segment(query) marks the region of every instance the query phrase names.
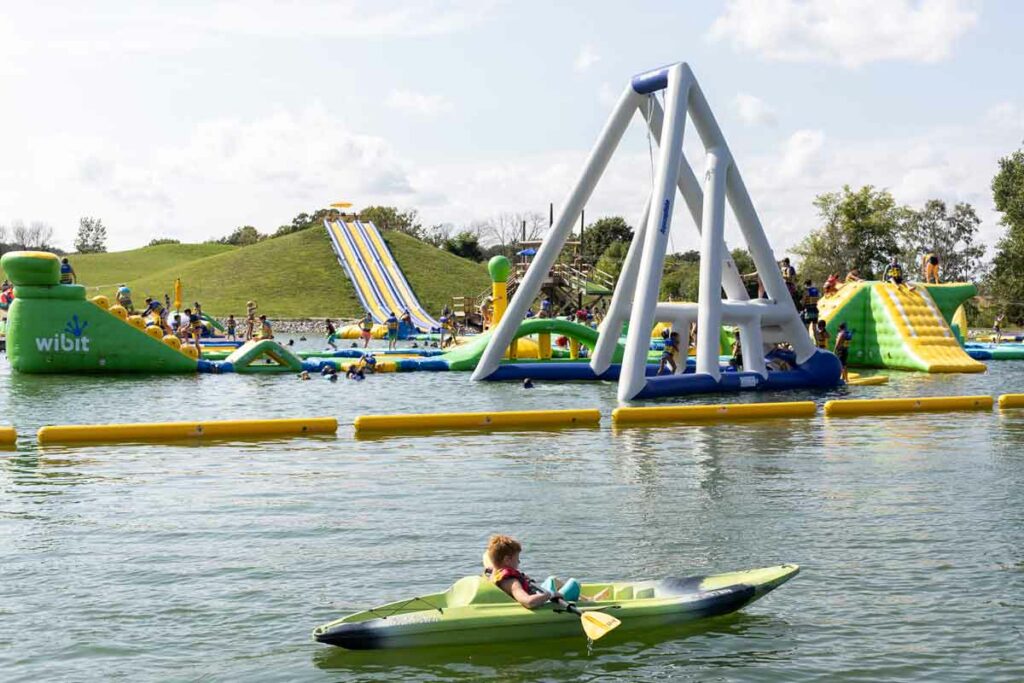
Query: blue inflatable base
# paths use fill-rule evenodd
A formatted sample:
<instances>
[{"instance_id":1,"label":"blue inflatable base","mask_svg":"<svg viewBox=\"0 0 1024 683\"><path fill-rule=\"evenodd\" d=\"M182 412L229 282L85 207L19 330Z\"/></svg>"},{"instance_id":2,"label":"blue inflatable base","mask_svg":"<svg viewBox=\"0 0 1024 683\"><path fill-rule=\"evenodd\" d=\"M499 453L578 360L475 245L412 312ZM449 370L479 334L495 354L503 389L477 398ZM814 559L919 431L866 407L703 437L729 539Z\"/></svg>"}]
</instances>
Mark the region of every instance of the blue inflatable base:
<instances>
[{"instance_id":1,"label":"blue inflatable base","mask_svg":"<svg viewBox=\"0 0 1024 683\"><path fill-rule=\"evenodd\" d=\"M723 366L720 379L716 380L708 374L695 372L695 362L689 358L683 374L657 376L658 364L647 364L645 374L648 378L644 389L634 398L641 399L692 394L749 390L781 390L815 388L834 388L840 384L841 365L837 357L829 352L819 350L804 363L797 366L793 352L775 351L765 357L767 361L782 360L794 367L790 370L769 371L767 377L754 373L738 371L729 366ZM598 377L587 362L553 362L549 363L504 363L485 379L491 381L530 379L552 381L616 381L619 377L621 366L616 363Z\"/></svg>"}]
</instances>

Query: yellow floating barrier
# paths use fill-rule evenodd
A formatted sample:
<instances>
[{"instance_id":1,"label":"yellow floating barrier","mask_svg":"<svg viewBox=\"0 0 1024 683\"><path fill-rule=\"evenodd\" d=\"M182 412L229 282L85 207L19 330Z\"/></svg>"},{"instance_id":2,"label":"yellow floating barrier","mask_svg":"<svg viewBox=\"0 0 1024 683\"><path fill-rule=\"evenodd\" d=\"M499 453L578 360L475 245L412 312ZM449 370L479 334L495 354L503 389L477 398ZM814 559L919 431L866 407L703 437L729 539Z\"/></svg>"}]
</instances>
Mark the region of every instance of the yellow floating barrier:
<instances>
[{"instance_id":1,"label":"yellow floating barrier","mask_svg":"<svg viewBox=\"0 0 1024 683\"><path fill-rule=\"evenodd\" d=\"M812 401L764 403L743 403L712 405L677 406L655 407L617 407L612 414L613 421L616 425L631 424L643 424L673 422L707 422L784 417L813 417L816 412L816 404Z\"/></svg>"},{"instance_id":2,"label":"yellow floating barrier","mask_svg":"<svg viewBox=\"0 0 1024 683\"><path fill-rule=\"evenodd\" d=\"M864 377L850 377L847 382L848 385L853 386L866 386L887 384L889 380L889 377L884 375L874 375L876 376Z\"/></svg>"},{"instance_id":3,"label":"yellow floating barrier","mask_svg":"<svg viewBox=\"0 0 1024 683\"><path fill-rule=\"evenodd\" d=\"M1024 408L1024 394L1004 394L999 396L998 401L999 408L1001 409Z\"/></svg>"},{"instance_id":4,"label":"yellow floating barrier","mask_svg":"<svg viewBox=\"0 0 1024 683\"><path fill-rule=\"evenodd\" d=\"M403 415L362 415L353 420L356 433L379 433L459 429L481 429L515 427L527 428L538 427L542 428L598 425L600 421L600 411L596 409L576 410L510 411L456 413L409 414Z\"/></svg>"},{"instance_id":5,"label":"yellow floating barrier","mask_svg":"<svg viewBox=\"0 0 1024 683\"><path fill-rule=\"evenodd\" d=\"M14 427L4 426L0 426L0 446L13 446L16 442L17 435Z\"/></svg>"},{"instance_id":6,"label":"yellow floating barrier","mask_svg":"<svg viewBox=\"0 0 1024 683\"><path fill-rule=\"evenodd\" d=\"M222 421L79 425L46 426L39 429L37 435L39 444L81 443L109 443L116 442L180 440L178 439L276 436L318 434L334 434L338 425L336 418L319 417L254 420L226 420Z\"/></svg>"},{"instance_id":7,"label":"yellow floating barrier","mask_svg":"<svg viewBox=\"0 0 1024 683\"><path fill-rule=\"evenodd\" d=\"M873 399L833 400L825 403L824 414L828 416L876 415L922 412L934 412L972 410L991 410L994 402L992 396L976 396L929 397L897 399Z\"/></svg>"}]
</instances>

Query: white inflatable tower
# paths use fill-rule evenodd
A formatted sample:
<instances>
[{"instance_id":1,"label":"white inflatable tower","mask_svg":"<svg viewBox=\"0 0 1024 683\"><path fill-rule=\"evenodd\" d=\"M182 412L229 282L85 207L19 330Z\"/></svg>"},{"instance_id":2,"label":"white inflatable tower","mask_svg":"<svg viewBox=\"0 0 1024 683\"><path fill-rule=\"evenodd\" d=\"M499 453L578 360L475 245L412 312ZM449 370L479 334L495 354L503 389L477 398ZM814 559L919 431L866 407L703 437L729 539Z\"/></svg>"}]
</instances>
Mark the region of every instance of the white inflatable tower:
<instances>
[{"instance_id":1,"label":"white inflatable tower","mask_svg":"<svg viewBox=\"0 0 1024 683\"><path fill-rule=\"evenodd\" d=\"M549 231L493 335L472 377L484 380L496 370L522 319L571 233L574 221L584 207L634 114L643 117L659 147L654 183L625 261L591 361L595 378L610 377L611 363L624 322L630 322L619 378L618 395L620 401L656 396L759 387L834 386L838 381L838 361L830 354L817 352L798 314L730 150L693 73L685 62L636 75L623 91L556 223ZM696 304L658 303L658 297L677 187L700 234L699 298ZM670 322L685 346L691 321L697 323L696 372L660 377L649 376L647 361L651 331L656 322ZM724 240L726 202L733 211L766 293L764 298L751 301ZM723 373L719 363L719 333L721 325L737 325L744 351L742 372ZM703 189L682 152L687 116L691 119L707 155ZM775 373L770 383L763 350L780 341L792 345L794 372ZM665 111L655 96L664 90Z\"/></svg>"}]
</instances>

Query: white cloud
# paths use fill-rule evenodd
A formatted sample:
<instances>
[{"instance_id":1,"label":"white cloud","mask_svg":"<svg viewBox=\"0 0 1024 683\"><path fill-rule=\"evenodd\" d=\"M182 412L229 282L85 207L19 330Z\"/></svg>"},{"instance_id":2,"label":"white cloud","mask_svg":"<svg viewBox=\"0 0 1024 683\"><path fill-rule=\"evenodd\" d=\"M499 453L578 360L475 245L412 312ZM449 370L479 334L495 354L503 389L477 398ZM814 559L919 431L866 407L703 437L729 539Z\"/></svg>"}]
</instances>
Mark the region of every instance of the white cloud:
<instances>
[{"instance_id":1,"label":"white cloud","mask_svg":"<svg viewBox=\"0 0 1024 683\"><path fill-rule=\"evenodd\" d=\"M315 105L296 112L284 111L256 120L222 119L201 123L177 146L170 141L149 149L124 149L111 140L54 135L31 140L0 139L10 163L0 167L0 225L14 219L43 220L55 226L60 245L70 247L79 215L99 215L107 226L112 248L139 246L156 237L171 237L197 242L225 234L238 225L251 224L270 231L300 212L342 199L371 203L418 205L421 197L411 183L408 169L386 140L353 132L338 120L338 114Z\"/></svg>"},{"instance_id":2,"label":"white cloud","mask_svg":"<svg viewBox=\"0 0 1024 683\"><path fill-rule=\"evenodd\" d=\"M281 2L277 0L212 0L206 3L166 3L153 0L126 3L119 0L99 0L85 4L63 4L58 11L44 3L22 4L0 16L0 57L28 57L48 50L75 57L127 54L181 54L206 45L226 43L231 37L281 39L370 38L374 40L445 35L467 30L489 19L496 2L492 0L422 0L381 3L368 0L309 0L302 2Z\"/></svg>"},{"instance_id":3,"label":"white cloud","mask_svg":"<svg viewBox=\"0 0 1024 683\"><path fill-rule=\"evenodd\" d=\"M900 60L931 63L948 58L956 40L976 24L977 16L971 9L975 2L968 0L729 0L724 11L712 24L708 36L713 41L728 41L734 48L756 53L769 60L837 63L847 67L856 67L876 61Z\"/></svg>"},{"instance_id":4,"label":"white cloud","mask_svg":"<svg viewBox=\"0 0 1024 683\"><path fill-rule=\"evenodd\" d=\"M600 57L597 53L594 47L588 44L584 44L580 49L574 61L574 69L578 72L584 72L588 70L595 64L600 61Z\"/></svg>"},{"instance_id":5,"label":"white cloud","mask_svg":"<svg viewBox=\"0 0 1024 683\"><path fill-rule=\"evenodd\" d=\"M774 109L761 99L753 95L745 93L738 93L735 97L733 102L736 113L740 120L747 125L774 125L777 121Z\"/></svg>"},{"instance_id":6,"label":"white cloud","mask_svg":"<svg viewBox=\"0 0 1024 683\"><path fill-rule=\"evenodd\" d=\"M397 89L390 92L386 101L389 107L426 116L434 116L453 109L453 104L442 95L420 93L414 91Z\"/></svg>"}]
</instances>

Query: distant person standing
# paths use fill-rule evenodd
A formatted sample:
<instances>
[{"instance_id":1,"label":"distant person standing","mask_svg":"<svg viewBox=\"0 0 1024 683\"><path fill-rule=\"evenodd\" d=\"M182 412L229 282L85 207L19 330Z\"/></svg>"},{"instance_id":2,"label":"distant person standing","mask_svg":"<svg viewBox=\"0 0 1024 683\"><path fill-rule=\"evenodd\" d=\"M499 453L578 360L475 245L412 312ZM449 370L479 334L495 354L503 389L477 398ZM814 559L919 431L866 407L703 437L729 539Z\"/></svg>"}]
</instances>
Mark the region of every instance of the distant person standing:
<instances>
[{"instance_id":1,"label":"distant person standing","mask_svg":"<svg viewBox=\"0 0 1024 683\"><path fill-rule=\"evenodd\" d=\"M780 262L780 272L793 301L797 303L797 271L791 264L790 259L787 257Z\"/></svg>"},{"instance_id":2,"label":"distant person standing","mask_svg":"<svg viewBox=\"0 0 1024 683\"><path fill-rule=\"evenodd\" d=\"M933 283L939 285L939 259L936 253L933 251L924 256L922 263L922 273L925 284Z\"/></svg>"},{"instance_id":3,"label":"distant person standing","mask_svg":"<svg viewBox=\"0 0 1024 683\"><path fill-rule=\"evenodd\" d=\"M359 323L360 331L360 335L363 341L363 349L367 348L372 338L373 318L367 310Z\"/></svg>"},{"instance_id":4,"label":"distant person standing","mask_svg":"<svg viewBox=\"0 0 1024 683\"><path fill-rule=\"evenodd\" d=\"M807 279L804 284L804 291L802 299L802 307L801 316L804 324L808 326L809 333L813 334L819 315L818 304L820 297L819 290L814 286L812 281Z\"/></svg>"},{"instance_id":5,"label":"distant person standing","mask_svg":"<svg viewBox=\"0 0 1024 683\"><path fill-rule=\"evenodd\" d=\"M237 324L233 314L229 314L229 316L226 322L226 331L228 339L232 341L236 341L236 328Z\"/></svg>"},{"instance_id":6,"label":"distant person standing","mask_svg":"<svg viewBox=\"0 0 1024 683\"><path fill-rule=\"evenodd\" d=\"M1006 314L999 314L994 320L992 329L993 331L993 341L998 344L1001 340L1001 326Z\"/></svg>"},{"instance_id":7,"label":"distant person standing","mask_svg":"<svg viewBox=\"0 0 1024 683\"><path fill-rule=\"evenodd\" d=\"M336 342L337 338L337 332L335 327L330 319L325 319L327 345L333 350L337 350Z\"/></svg>"},{"instance_id":8,"label":"distant person standing","mask_svg":"<svg viewBox=\"0 0 1024 683\"><path fill-rule=\"evenodd\" d=\"M75 284L77 280L76 274L67 257L62 257L60 264L60 284L65 285Z\"/></svg>"},{"instance_id":9,"label":"distant person standing","mask_svg":"<svg viewBox=\"0 0 1024 683\"><path fill-rule=\"evenodd\" d=\"M246 341L251 340L254 336L256 320L257 305L254 301L250 300L246 304L247 324L245 338Z\"/></svg>"},{"instance_id":10,"label":"distant person standing","mask_svg":"<svg viewBox=\"0 0 1024 683\"><path fill-rule=\"evenodd\" d=\"M842 367L841 376L842 381L848 382L848 357L849 349L852 338L852 333L848 328L846 323L842 322L839 326L834 349L835 355L839 358Z\"/></svg>"},{"instance_id":11,"label":"distant person standing","mask_svg":"<svg viewBox=\"0 0 1024 683\"><path fill-rule=\"evenodd\" d=\"M397 349L397 344L399 333L399 321L394 312L389 312L389 316L385 321L387 329L388 347L389 350L393 350Z\"/></svg>"}]
</instances>

